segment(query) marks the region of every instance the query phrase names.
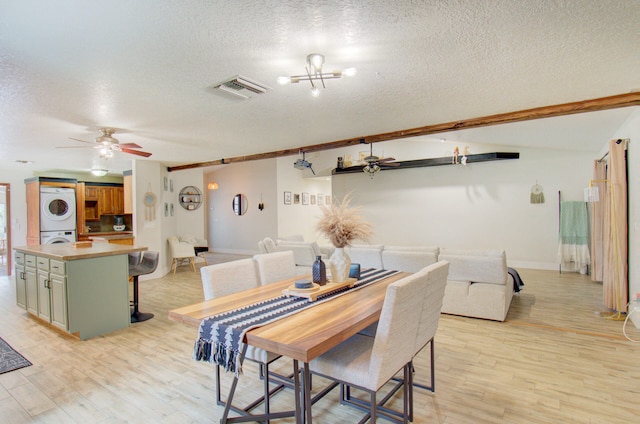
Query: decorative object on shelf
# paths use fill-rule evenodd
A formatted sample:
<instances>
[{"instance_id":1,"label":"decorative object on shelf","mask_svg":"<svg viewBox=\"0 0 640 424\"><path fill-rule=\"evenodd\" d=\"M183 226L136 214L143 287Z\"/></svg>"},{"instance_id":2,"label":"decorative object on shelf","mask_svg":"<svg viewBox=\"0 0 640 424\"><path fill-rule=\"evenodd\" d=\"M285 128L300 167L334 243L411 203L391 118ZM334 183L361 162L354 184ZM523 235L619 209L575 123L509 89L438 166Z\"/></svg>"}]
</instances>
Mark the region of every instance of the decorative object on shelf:
<instances>
[{"instance_id":1,"label":"decorative object on shelf","mask_svg":"<svg viewBox=\"0 0 640 424\"><path fill-rule=\"evenodd\" d=\"M148 191L144 194L143 201L145 208L145 220L150 221L154 221L156 216L155 214L156 196L151 190L151 185L149 182L148 187Z\"/></svg>"},{"instance_id":2,"label":"decorative object on shelf","mask_svg":"<svg viewBox=\"0 0 640 424\"><path fill-rule=\"evenodd\" d=\"M360 239L364 241L368 240L372 233L372 226L359 215L360 208L356 207L350 207L350 194L347 194L341 202L337 201L333 202L329 205L321 206L322 215L316 225L316 229L322 234L327 237L336 248L329 260L329 267L332 276L333 282L338 283L346 280L349 276L351 262L349 257L344 250L344 247L350 246L353 240Z\"/></svg>"},{"instance_id":3,"label":"decorative object on shelf","mask_svg":"<svg viewBox=\"0 0 640 424\"><path fill-rule=\"evenodd\" d=\"M530 203L535 204L541 204L545 202L544 194L543 191L543 187L536 182L536 184L532 186L531 190L530 199Z\"/></svg>"},{"instance_id":4,"label":"decorative object on shelf","mask_svg":"<svg viewBox=\"0 0 640 424\"><path fill-rule=\"evenodd\" d=\"M343 76L354 76L357 72L356 68L347 68L342 71L338 70L331 72L323 73L322 68L325 59L323 54L316 53L308 54L306 60L307 66L305 67L306 75L282 76L278 77L277 80L278 84L283 85L294 83L298 83L302 81L309 81L311 86L311 93L313 97L318 97L320 93L318 81L322 86L322 88L326 88L325 84L325 80L330 79L338 79Z\"/></svg>"},{"instance_id":5,"label":"decorative object on shelf","mask_svg":"<svg viewBox=\"0 0 640 424\"><path fill-rule=\"evenodd\" d=\"M467 155L469 154L469 147L467 146L466 145L463 149L463 155L461 159L461 164L466 166L468 159Z\"/></svg>"},{"instance_id":6,"label":"decorative object on shelf","mask_svg":"<svg viewBox=\"0 0 640 424\"><path fill-rule=\"evenodd\" d=\"M459 147L457 146L455 146L452 157L452 164L458 164L459 162Z\"/></svg>"},{"instance_id":7,"label":"decorative object on shelf","mask_svg":"<svg viewBox=\"0 0 640 424\"><path fill-rule=\"evenodd\" d=\"M344 167L344 162L343 157L338 157L337 159L337 163L336 168L339 169L343 169Z\"/></svg>"},{"instance_id":8,"label":"decorative object on shelf","mask_svg":"<svg viewBox=\"0 0 640 424\"><path fill-rule=\"evenodd\" d=\"M189 210L194 210L198 209L201 205L202 201L202 193L197 187L193 186L185 186L180 192L178 198L181 205L184 209Z\"/></svg>"},{"instance_id":9,"label":"decorative object on shelf","mask_svg":"<svg viewBox=\"0 0 640 424\"><path fill-rule=\"evenodd\" d=\"M312 266L312 278L313 282L321 286L325 285L327 281L326 274L326 265L322 260L321 256L316 256L316 259Z\"/></svg>"}]
</instances>

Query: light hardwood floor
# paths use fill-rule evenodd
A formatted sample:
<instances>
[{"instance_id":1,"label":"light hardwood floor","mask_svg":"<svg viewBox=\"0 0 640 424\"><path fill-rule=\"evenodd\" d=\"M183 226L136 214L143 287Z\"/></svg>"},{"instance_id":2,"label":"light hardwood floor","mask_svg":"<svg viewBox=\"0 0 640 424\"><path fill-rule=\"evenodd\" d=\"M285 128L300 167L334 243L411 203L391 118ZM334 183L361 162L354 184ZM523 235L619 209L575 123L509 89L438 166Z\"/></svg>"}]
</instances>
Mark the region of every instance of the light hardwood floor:
<instances>
[{"instance_id":1,"label":"light hardwood floor","mask_svg":"<svg viewBox=\"0 0 640 424\"><path fill-rule=\"evenodd\" d=\"M578 274L519 269L526 286L514 299L507 319L504 323L442 315L436 338L436 393L431 394L419 389L415 391L415 423L633 423L640 417L640 345L627 340L622 333L622 322L600 318L601 285ZM0 423L191 423L218 422L222 409L215 405L213 366L190 359L197 330L168 320L166 311L202 300L199 274L182 267L176 274L140 283L141 311L155 313L154 319L84 342L43 327L15 305L14 282L6 277L0 277L0 336L30 360L33 366L0 375ZM336 390L314 406L314 420L318 423L355 423L361 414L348 407L339 405ZM254 368L247 364L239 389L239 399L253 399L262 391ZM428 355L425 350L416 360L417 379L428 377ZM292 392L288 390L276 396L274 408L290 409L293 404ZM640 341L640 332L629 323L626 334ZM280 360L281 368L288 371L290 361ZM227 386L232 378L225 374L223 383ZM322 380L314 379L314 387L321 387ZM291 423L293 418L278 422Z\"/></svg>"}]
</instances>

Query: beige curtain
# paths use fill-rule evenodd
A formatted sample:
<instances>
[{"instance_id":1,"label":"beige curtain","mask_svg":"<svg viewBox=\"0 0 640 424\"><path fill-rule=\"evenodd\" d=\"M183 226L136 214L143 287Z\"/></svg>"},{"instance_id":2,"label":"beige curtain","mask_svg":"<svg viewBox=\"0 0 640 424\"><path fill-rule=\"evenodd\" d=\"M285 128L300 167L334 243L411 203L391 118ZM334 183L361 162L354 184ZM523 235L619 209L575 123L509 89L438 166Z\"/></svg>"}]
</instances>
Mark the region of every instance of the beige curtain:
<instances>
[{"instance_id":1,"label":"beige curtain","mask_svg":"<svg viewBox=\"0 0 640 424\"><path fill-rule=\"evenodd\" d=\"M608 197L606 179L606 163L603 159L594 161L593 178L590 186L597 189L599 201L589 203L591 215L591 277L593 281L603 282L604 258L604 230L605 206L609 203L605 201Z\"/></svg>"},{"instance_id":2,"label":"beige curtain","mask_svg":"<svg viewBox=\"0 0 640 424\"><path fill-rule=\"evenodd\" d=\"M603 298L605 306L619 312L626 312L628 299L627 252L627 189L626 142L622 140L612 140L609 144L609 155L607 171L608 189L607 204L605 208L604 238L605 242L604 247Z\"/></svg>"}]
</instances>

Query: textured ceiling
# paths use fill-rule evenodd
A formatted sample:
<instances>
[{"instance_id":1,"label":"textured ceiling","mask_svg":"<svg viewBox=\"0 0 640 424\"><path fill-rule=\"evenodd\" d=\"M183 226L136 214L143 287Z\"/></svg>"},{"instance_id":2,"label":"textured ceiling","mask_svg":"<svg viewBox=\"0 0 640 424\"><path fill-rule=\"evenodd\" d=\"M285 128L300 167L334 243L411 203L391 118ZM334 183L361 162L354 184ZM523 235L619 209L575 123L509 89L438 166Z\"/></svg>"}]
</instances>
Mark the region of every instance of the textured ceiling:
<instances>
[{"instance_id":1,"label":"textured ceiling","mask_svg":"<svg viewBox=\"0 0 640 424\"><path fill-rule=\"evenodd\" d=\"M97 136L97 127L109 126L121 129L116 135L121 143L135 142L154 154L148 159L174 165L259 153L505 112L621 94L640 89L640 6L636 0L440 1L203 1L115 0L110 2L14 0L0 0L0 165L4 170L24 167L15 160L34 160L33 170L63 169L87 170L98 152L90 148L59 149L55 147L83 145L68 137L91 141ZM598 151L631 110L614 110L583 117L575 116L464 132L465 140ZM326 55L325 70L358 67L356 77L328 81L319 98L312 98L307 84L279 86L276 77L305 73L305 56L313 51ZM273 88L267 93L244 101L210 88L237 73ZM133 156L120 153L107 163L112 172L129 168ZM526 129L528 136L509 128Z\"/></svg>"}]
</instances>

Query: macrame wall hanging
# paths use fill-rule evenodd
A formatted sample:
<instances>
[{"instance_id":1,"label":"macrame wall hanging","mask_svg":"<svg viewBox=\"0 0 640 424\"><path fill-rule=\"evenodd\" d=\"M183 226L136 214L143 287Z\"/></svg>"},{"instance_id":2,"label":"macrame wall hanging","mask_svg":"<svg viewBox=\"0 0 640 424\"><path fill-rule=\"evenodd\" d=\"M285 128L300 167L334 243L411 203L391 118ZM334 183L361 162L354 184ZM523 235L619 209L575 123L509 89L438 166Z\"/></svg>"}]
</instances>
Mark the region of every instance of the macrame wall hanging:
<instances>
[{"instance_id":1,"label":"macrame wall hanging","mask_svg":"<svg viewBox=\"0 0 640 424\"><path fill-rule=\"evenodd\" d=\"M148 186L148 191L144 195L145 215L145 220L149 221L153 221L156 217L155 210L156 200L156 196L151 190L151 183Z\"/></svg>"},{"instance_id":2,"label":"macrame wall hanging","mask_svg":"<svg viewBox=\"0 0 640 424\"><path fill-rule=\"evenodd\" d=\"M536 184L532 186L531 190L530 199L530 203L535 204L541 204L545 202L544 194L543 191L543 187L536 182Z\"/></svg>"}]
</instances>

